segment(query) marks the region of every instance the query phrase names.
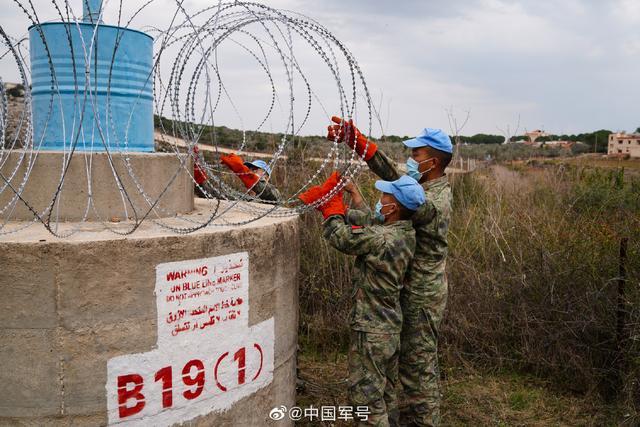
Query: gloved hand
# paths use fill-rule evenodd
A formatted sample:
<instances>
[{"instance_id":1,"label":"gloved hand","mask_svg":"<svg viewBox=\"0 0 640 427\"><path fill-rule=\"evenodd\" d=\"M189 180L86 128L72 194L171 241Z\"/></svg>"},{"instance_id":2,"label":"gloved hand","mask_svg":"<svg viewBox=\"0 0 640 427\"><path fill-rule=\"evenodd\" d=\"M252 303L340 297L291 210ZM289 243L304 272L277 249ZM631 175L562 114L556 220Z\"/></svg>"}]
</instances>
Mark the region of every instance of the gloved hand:
<instances>
[{"instance_id":1,"label":"gloved hand","mask_svg":"<svg viewBox=\"0 0 640 427\"><path fill-rule=\"evenodd\" d=\"M224 155L220 157L220 161L233 172L238 176L243 183L247 189L252 188L259 180L259 176L251 171L244 163L241 157L234 154L230 154L228 155Z\"/></svg>"},{"instance_id":2,"label":"gloved hand","mask_svg":"<svg viewBox=\"0 0 640 427\"><path fill-rule=\"evenodd\" d=\"M307 205L311 204L330 193L331 190L336 187L340 177L338 172L333 172L331 176L321 185L311 187L305 192L299 195L300 200ZM333 215L340 215L344 216L346 213L346 207L343 201L343 191L341 190L330 199L316 208L323 214L324 219L326 219Z\"/></svg>"},{"instance_id":3,"label":"gloved hand","mask_svg":"<svg viewBox=\"0 0 640 427\"><path fill-rule=\"evenodd\" d=\"M335 187L336 187L340 178L338 172L334 171L330 176L323 184L311 187L307 191L303 193L298 196L303 203L307 205L311 204L323 197L327 194Z\"/></svg>"},{"instance_id":4,"label":"gloved hand","mask_svg":"<svg viewBox=\"0 0 640 427\"><path fill-rule=\"evenodd\" d=\"M337 136L337 141L346 143L350 148L355 149L356 153L362 157L366 161L370 160L377 150L377 145L369 140L353 125L353 121L346 122L339 117L333 115L332 120L336 124L328 127L327 140L335 141Z\"/></svg>"},{"instance_id":5,"label":"gloved hand","mask_svg":"<svg viewBox=\"0 0 640 427\"><path fill-rule=\"evenodd\" d=\"M325 220L332 216L336 215L340 215L344 217L346 214L346 206L343 200L343 192L342 190L337 193L330 199L326 202L317 208L322 214Z\"/></svg>"},{"instance_id":6,"label":"gloved hand","mask_svg":"<svg viewBox=\"0 0 640 427\"><path fill-rule=\"evenodd\" d=\"M193 151L194 153L194 169L193 174L194 180L197 184L201 186L206 180L207 182L208 177L205 170L200 164L201 158L199 154L199 149L197 145L194 145Z\"/></svg>"}]
</instances>

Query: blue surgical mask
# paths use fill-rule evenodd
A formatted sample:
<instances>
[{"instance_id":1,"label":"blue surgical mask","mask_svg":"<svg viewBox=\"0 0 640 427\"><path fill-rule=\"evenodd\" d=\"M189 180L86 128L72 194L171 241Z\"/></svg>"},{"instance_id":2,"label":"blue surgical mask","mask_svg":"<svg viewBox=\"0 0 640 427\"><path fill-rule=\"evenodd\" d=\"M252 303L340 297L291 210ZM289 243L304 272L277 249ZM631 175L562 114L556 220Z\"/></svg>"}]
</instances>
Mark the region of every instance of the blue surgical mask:
<instances>
[{"instance_id":1,"label":"blue surgical mask","mask_svg":"<svg viewBox=\"0 0 640 427\"><path fill-rule=\"evenodd\" d=\"M375 211L374 215L376 220L380 221L383 224L386 218L386 215L381 212L381 209L385 206L390 206L394 204L392 203L383 205L381 201L380 200L376 203L375 207Z\"/></svg>"},{"instance_id":2,"label":"blue surgical mask","mask_svg":"<svg viewBox=\"0 0 640 427\"><path fill-rule=\"evenodd\" d=\"M419 172L419 165L432 159L431 158L418 162L414 159L410 157L406 162L406 167L407 175L413 178L419 182L422 177L422 175L427 173L433 168L431 168L424 172Z\"/></svg>"},{"instance_id":3,"label":"blue surgical mask","mask_svg":"<svg viewBox=\"0 0 640 427\"><path fill-rule=\"evenodd\" d=\"M381 201L378 201L375 206L375 219L381 222L384 222L385 218L384 214L382 214L381 210L383 205L382 205Z\"/></svg>"}]
</instances>

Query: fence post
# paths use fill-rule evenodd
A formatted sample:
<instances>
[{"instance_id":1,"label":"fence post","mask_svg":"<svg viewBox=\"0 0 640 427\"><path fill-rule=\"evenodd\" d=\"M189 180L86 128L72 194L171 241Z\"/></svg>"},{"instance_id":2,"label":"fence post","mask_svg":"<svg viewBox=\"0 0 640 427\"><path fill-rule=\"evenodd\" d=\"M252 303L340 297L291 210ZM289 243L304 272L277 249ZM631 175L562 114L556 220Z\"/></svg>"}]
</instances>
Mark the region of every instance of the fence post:
<instances>
[{"instance_id":1,"label":"fence post","mask_svg":"<svg viewBox=\"0 0 640 427\"><path fill-rule=\"evenodd\" d=\"M626 268L628 241L628 237L624 237L620 240L619 251L619 271L617 283L617 298L616 321L616 352L618 384L623 385L625 366L626 368L625 347L627 340L626 334L627 332L626 323L627 307L625 290L626 278L627 275Z\"/></svg>"}]
</instances>

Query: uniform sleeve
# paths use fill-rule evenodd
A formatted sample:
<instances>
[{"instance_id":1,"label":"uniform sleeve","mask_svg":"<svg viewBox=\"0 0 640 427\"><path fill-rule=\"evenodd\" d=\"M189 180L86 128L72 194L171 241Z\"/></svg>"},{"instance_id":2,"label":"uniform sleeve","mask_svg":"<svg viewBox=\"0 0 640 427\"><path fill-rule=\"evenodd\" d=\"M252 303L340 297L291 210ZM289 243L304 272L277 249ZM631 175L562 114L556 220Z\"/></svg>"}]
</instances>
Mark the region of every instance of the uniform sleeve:
<instances>
[{"instance_id":1,"label":"uniform sleeve","mask_svg":"<svg viewBox=\"0 0 640 427\"><path fill-rule=\"evenodd\" d=\"M280 194L276 187L272 184L263 179L261 179L254 185L253 190L258 198L265 201L269 201L276 202L280 200Z\"/></svg>"},{"instance_id":2,"label":"uniform sleeve","mask_svg":"<svg viewBox=\"0 0 640 427\"><path fill-rule=\"evenodd\" d=\"M336 249L346 254L353 255L364 255L378 250L380 245L384 243L378 234L369 227L353 229L351 226L346 224L344 218L340 216L332 216L325 221L323 234L325 239Z\"/></svg>"},{"instance_id":3,"label":"uniform sleeve","mask_svg":"<svg viewBox=\"0 0 640 427\"><path fill-rule=\"evenodd\" d=\"M427 199L426 202L421 206L418 209L414 214L411 219L412 219L413 223L419 225L429 223L435 216L437 212L437 209L432 200Z\"/></svg>"},{"instance_id":4,"label":"uniform sleeve","mask_svg":"<svg viewBox=\"0 0 640 427\"><path fill-rule=\"evenodd\" d=\"M361 208L353 209L349 209L347 212L347 223L351 225L362 226L369 225L373 224L373 217L371 211L366 205Z\"/></svg>"},{"instance_id":5,"label":"uniform sleeve","mask_svg":"<svg viewBox=\"0 0 640 427\"><path fill-rule=\"evenodd\" d=\"M383 151L377 150L373 157L367 161L367 163L371 171L373 171L377 176L386 181L394 181L400 178L401 175L394 161L389 158Z\"/></svg>"}]
</instances>

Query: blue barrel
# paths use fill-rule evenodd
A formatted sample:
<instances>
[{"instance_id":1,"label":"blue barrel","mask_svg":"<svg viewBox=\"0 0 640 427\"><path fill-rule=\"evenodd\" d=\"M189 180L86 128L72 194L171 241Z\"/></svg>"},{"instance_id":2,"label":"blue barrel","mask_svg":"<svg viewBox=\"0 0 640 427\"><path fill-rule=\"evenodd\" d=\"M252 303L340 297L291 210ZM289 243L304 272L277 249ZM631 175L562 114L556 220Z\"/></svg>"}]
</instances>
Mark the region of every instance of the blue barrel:
<instances>
[{"instance_id":1,"label":"blue barrel","mask_svg":"<svg viewBox=\"0 0 640 427\"><path fill-rule=\"evenodd\" d=\"M54 22L29 27L33 105L34 146L44 150L70 150L75 142L75 149L82 151L105 151L105 143L110 151L154 152L153 93L153 39L147 34L134 30L114 26L83 23ZM88 49L97 27L94 46L91 53L89 80L85 75L85 56L82 39ZM53 74L49 61L49 53L53 64ZM46 39L47 53L41 35Z\"/></svg>"}]
</instances>

